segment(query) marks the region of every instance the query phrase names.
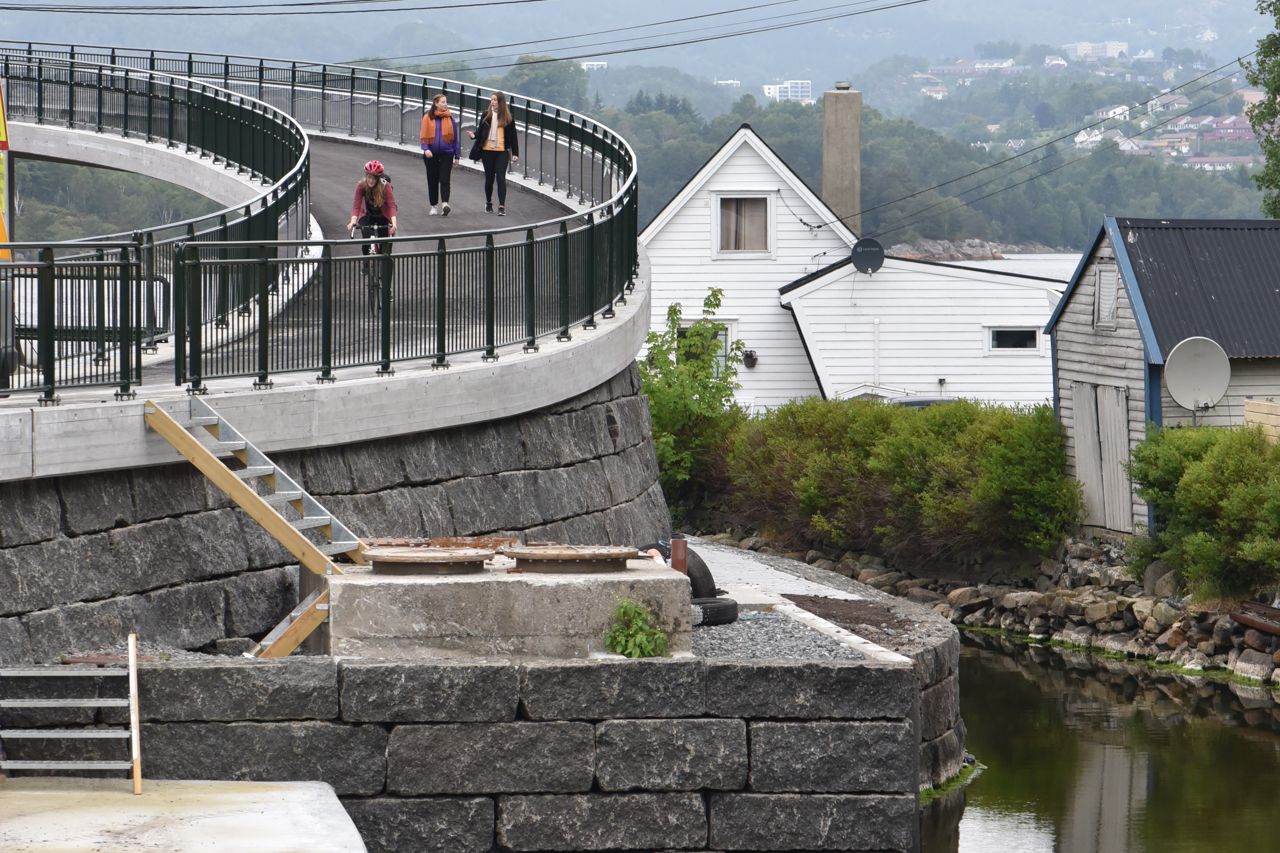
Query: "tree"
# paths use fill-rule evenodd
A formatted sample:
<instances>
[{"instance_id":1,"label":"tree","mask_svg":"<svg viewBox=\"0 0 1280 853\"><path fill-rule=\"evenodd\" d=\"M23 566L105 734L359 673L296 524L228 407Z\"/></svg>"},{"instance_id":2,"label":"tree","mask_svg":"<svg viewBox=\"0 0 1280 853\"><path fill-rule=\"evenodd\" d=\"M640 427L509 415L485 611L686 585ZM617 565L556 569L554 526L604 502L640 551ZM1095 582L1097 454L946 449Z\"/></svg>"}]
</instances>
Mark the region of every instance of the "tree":
<instances>
[{"instance_id":1,"label":"tree","mask_svg":"<svg viewBox=\"0 0 1280 853\"><path fill-rule=\"evenodd\" d=\"M1270 218L1280 218L1280 32L1272 31L1259 39L1257 52L1254 60L1242 63L1248 83L1265 91L1265 97L1248 108L1247 116L1253 128L1259 135L1265 163L1253 179L1264 192L1263 211ZM1256 7L1260 13L1271 18L1280 30L1280 0L1259 0Z\"/></svg>"},{"instance_id":2,"label":"tree","mask_svg":"<svg viewBox=\"0 0 1280 853\"><path fill-rule=\"evenodd\" d=\"M579 111L587 109L587 75L580 65L572 61L554 60L547 56L524 55L516 63L501 80L500 87L505 91L534 97L555 105Z\"/></svg>"},{"instance_id":3,"label":"tree","mask_svg":"<svg viewBox=\"0 0 1280 853\"><path fill-rule=\"evenodd\" d=\"M713 319L721 304L723 290L711 289L703 303L701 317L688 325L683 324L681 303L670 304L664 326L648 333L646 357L639 362L643 389L649 400L654 441L662 486L669 502L691 506L702 496L712 457L739 412L734 403L738 365L742 363L743 343L739 340L724 342L725 325Z\"/></svg>"}]
</instances>

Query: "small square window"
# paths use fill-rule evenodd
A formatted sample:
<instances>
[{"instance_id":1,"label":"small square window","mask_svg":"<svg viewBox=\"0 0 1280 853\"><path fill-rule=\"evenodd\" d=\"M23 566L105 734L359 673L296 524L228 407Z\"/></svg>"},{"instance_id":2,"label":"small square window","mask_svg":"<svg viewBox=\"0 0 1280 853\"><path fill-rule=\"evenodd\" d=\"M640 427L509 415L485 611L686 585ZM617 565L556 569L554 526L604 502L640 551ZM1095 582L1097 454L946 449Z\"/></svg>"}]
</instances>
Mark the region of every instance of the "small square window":
<instances>
[{"instance_id":1,"label":"small square window","mask_svg":"<svg viewBox=\"0 0 1280 853\"><path fill-rule=\"evenodd\" d=\"M1039 343L1038 336L1038 330L1033 328L1009 329L1000 329L992 328L990 332L990 349L995 350L1033 350L1037 348Z\"/></svg>"},{"instance_id":2,"label":"small square window","mask_svg":"<svg viewBox=\"0 0 1280 853\"><path fill-rule=\"evenodd\" d=\"M721 252L769 252L768 199L764 197L722 197L719 201L719 216L720 232L718 246Z\"/></svg>"}]
</instances>

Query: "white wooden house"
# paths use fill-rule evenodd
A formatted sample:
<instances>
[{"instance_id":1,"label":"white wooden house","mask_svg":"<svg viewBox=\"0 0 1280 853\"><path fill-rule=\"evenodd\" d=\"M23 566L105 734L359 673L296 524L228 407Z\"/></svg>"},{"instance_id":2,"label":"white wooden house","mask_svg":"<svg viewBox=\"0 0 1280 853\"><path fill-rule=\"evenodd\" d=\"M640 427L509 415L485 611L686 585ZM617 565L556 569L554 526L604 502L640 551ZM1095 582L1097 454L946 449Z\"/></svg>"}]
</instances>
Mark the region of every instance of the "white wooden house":
<instances>
[{"instance_id":1,"label":"white wooden house","mask_svg":"<svg viewBox=\"0 0 1280 853\"><path fill-rule=\"evenodd\" d=\"M699 317L703 298L712 286L724 289L724 300L716 318L727 326L728 340L740 339L755 356L756 367L739 370L738 402L753 410L821 393L791 314L779 304L778 288L848 254L856 238L828 207L748 125L742 125L642 232L639 241L648 258L652 284L652 328L663 326L669 304L680 301L687 323Z\"/></svg>"},{"instance_id":2,"label":"white wooden house","mask_svg":"<svg viewBox=\"0 0 1280 853\"><path fill-rule=\"evenodd\" d=\"M1057 255L1019 261L988 261L978 266L887 258L880 270L871 275L858 272L847 258L780 289L781 303L793 312L810 354L822 393L829 398L918 395L964 398L1009 405L1049 403L1052 393L1050 348L1042 330L1067 282L1066 264L1075 267L1078 257ZM1014 267L1037 272L1011 272Z\"/></svg>"},{"instance_id":3,"label":"white wooden house","mask_svg":"<svg viewBox=\"0 0 1280 853\"><path fill-rule=\"evenodd\" d=\"M1275 277L1280 264L1280 222L1269 220L1148 220L1107 217L1045 328L1053 343L1054 404L1065 430L1069 469L1084 486L1087 524L1129 533L1149 524L1148 508L1133 491L1126 468L1133 447L1145 438L1149 424L1237 425L1243 423L1244 400L1280 398L1280 293ZM1163 381L1165 358L1180 341L1198 335L1216 340L1230 359L1231 379L1223 399L1212 409L1195 414L1172 401Z\"/></svg>"}]
</instances>

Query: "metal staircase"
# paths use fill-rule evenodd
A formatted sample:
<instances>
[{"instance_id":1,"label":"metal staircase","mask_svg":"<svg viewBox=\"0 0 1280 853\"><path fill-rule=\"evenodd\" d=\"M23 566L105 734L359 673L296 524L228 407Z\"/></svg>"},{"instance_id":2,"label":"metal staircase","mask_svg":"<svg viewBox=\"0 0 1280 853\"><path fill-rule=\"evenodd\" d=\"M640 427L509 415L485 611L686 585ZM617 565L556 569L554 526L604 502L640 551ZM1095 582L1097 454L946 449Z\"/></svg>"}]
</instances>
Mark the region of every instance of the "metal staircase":
<instances>
[{"instance_id":1,"label":"metal staircase","mask_svg":"<svg viewBox=\"0 0 1280 853\"><path fill-rule=\"evenodd\" d=\"M145 402L144 417L148 426L157 432L281 544L307 570L322 578L342 572L332 558L342 555L356 563L365 563L360 539L220 415L201 397L191 396L188 422L180 423L152 401ZM292 653L328 616L328 585L322 582L248 654L255 657L282 657ZM223 460L231 457L241 464L233 469Z\"/></svg>"},{"instance_id":2,"label":"metal staircase","mask_svg":"<svg viewBox=\"0 0 1280 853\"><path fill-rule=\"evenodd\" d=\"M0 668L0 679L83 678L124 677L128 679L128 696L119 698L86 697L78 698L0 698L0 717L7 711L24 711L45 709L100 708L128 707L130 724L126 727L89 726L78 728L0 728L0 747L6 741L129 740L129 758L116 760L6 760L0 748L0 781L4 780L4 771L131 771L134 794L141 794L141 773L137 671L137 636L130 633L127 667L64 666L60 665L19 668Z\"/></svg>"}]
</instances>

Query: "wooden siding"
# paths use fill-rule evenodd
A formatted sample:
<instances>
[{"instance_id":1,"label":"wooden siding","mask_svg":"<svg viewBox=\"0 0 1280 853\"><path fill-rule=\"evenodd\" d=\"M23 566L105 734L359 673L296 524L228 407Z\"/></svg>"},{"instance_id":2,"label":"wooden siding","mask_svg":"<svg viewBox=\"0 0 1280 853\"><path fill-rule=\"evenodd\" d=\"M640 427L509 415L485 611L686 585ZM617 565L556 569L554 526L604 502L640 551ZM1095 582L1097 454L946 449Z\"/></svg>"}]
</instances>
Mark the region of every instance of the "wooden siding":
<instances>
[{"instance_id":1,"label":"wooden siding","mask_svg":"<svg viewBox=\"0 0 1280 853\"><path fill-rule=\"evenodd\" d=\"M758 355L758 367L739 370L738 402L757 408L777 406L787 401L820 393L792 315L779 304L779 288L845 256L850 246L829 227L810 228L799 221L823 222L827 214L816 212L748 142L744 142L647 244L652 282L652 325L662 326L669 303L681 302L685 318L698 318L703 300L710 287L722 287L725 292L719 316L737 323L737 336ZM736 193L772 195L773 257L716 257L713 249L717 197Z\"/></svg>"},{"instance_id":2,"label":"wooden siding","mask_svg":"<svg viewBox=\"0 0 1280 853\"><path fill-rule=\"evenodd\" d=\"M1231 361L1231 377L1227 390L1222 399L1214 408L1196 414L1194 420L1191 412L1173 401L1167 390L1162 383L1161 394L1163 423L1167 425L1189 425L1193 423L1205 426L1238 426L1246 422L1246 404L1251 400L1280 400L1280 359L1238 359Z\"/></svg>"},{"instance_id":3,"label":"wooden siding","mask_svg":"<svg viewBox=\"0 0 1280 853\"><path fill-rule=\"evenodd\" d=\"M1244 418L1247 425L1259 427L1267 438L1273 443L1280 439L1280 403L1260 400L1247 400L1244 405Z\"/></svg>"},{"instance_id":4,"label":"wooden siding","mask_svg":"<svg viewBox=\"0 0 1280 853\"><path fill-rule=\"evenodd\" d=\"M1078 382L1120 388L1127 393L1129 451L1146 437L1145 392L1145 355L1140 332L1127 294L1122 287L1118 293L1115 330L1097 329L1093 325L1096 269L1101 262L1114 268L1114 253L1108 241L1103 242L1082 271L1081 277L1054 329L1057 350L1057 370L1054 377L1059 397L1059 416L1065 431L1069 474L1077 475L1072 382ZM1145 527L1147 520L1146 504L1134 493L1132 497L1132 520L1136 528Z\"/></svg>"},{"instance_id":5,"label":"wooden siding","mask_svg":"<svg viewBox=\"0 0 1280 853\"><path fill-rule=\"evenodd\" d=\"M1056 303L1056 294L1046 285L1002 281L999 275L984 279L979 272L960 273L929 265L889 260L879 272L869 276L845 267L820 287L801 295L794 303L830 397L862 385L879 385L916 394L956 396L1003 404L1047 404L1053 396L1049 339L1040 333L1036 350L989 351L991 328L1021 328L1042 331Z\"/></svg>"}]
</instances>

